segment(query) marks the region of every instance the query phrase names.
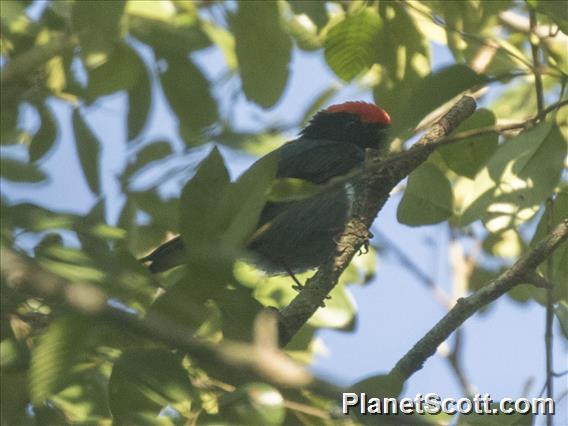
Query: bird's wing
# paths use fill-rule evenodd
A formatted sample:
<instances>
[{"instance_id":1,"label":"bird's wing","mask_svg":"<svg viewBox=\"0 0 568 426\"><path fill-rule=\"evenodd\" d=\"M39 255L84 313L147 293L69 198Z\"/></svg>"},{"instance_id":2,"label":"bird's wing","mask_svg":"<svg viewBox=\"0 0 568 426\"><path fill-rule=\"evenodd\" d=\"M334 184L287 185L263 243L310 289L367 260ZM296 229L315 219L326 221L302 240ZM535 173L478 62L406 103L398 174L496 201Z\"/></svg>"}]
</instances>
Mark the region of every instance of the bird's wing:
<instances>
[{"instance_id":1,"label":"bird's wing","mask_svg":"<svg viewBox=\"0 0 568 426\"><path fill-rule=\"evenodd\" d=\"M356 145L347 143L307 139L301 138L283 145L279 150L280 157L278 165L277 178L297 178L320 184L327 182L331 178L344 175L355 168L363 164L365 155L363 150Z\"/></svg>"},{"instance_id":2,"label":"bird's wing","mask_svg":"<svg viewBox=\"0 0 568 426\"><path fill-rule=\"evenodd\" d=\"M364 160L364 151L356 145L339 142L305 139L299 139L283 145L280 149L280 159L278 165L277 178L296 178L306 180L318 184L323 184L332 178L344 175L363 164ZM259 226L265 225L296 202L267 202L261 214Z\"/></svg>"}]
</instances>

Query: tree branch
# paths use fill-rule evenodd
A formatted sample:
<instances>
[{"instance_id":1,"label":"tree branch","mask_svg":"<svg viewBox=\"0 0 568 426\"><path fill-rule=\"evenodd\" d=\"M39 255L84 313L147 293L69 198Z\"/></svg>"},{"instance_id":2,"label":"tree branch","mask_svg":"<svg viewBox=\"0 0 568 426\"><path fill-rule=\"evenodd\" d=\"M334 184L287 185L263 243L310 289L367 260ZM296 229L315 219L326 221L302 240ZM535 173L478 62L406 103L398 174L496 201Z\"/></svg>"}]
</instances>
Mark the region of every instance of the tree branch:
<instances>
[{"instance_id":1,"label":"tree branch","mask_svg":"<svg viewBox=\"0 0 568 426\"><path fill-rule=\"evenodd\" d=\"M363 172L353 182L357 189L358 198L355 200L352 218L347 222L344 232L338 238L337 250L327 261L322 264L314 276L309 279L301 292L280 312L279 333L281 346L286 345L322 304L329 293L337 283L340 276L355 254L368 242L370 226L388 199L391 191L400 181L425 161L432 152L440 146L440 141L475 111L476 103L472 97L464 96L407 151L393 155L385 159L371 159L367 161Z\"/></svg>"},{"instance_id":2,"label":"tree branch","mask_svg":"<svg viewBox=\"0 0 568 426\"><path fill-rule=\"evenodd\" d=\"M568 238L568 219L564 219L556 228L520 259L510 268L503 273L499 277L468 297L459 299L456 305L408 352L398 361L392 371L407 379L417 371L421 369L425 361L434 354L438 346L443 342L466 320L484 306L495 300L516 286L525 282L525 277L532 272L541 263L561 244Z\"/></svg>"},{"instance_id":3,"label":"tree branch","mask_svg":"<svg viewBox=\"0 0 568 426\"><path fill-rule=\"evenodd\" d=\"M92 318L94 325L102 322L106 326L113 325L122 330L127 330L137 335L159 341L187 353L201 365L212 366L217 374L223 371L224 377L263 381L279 386L294 388L310 389L334 399L341 390L331 383L318 379L312 375L302 366L291 360L289 356L275 346L266 344L266 339L260 339L252 344L226 340L214 345L197 340L193 336L193 331L180 326L166 317L154 315L150 318L141 318L136 314L120 309L108 304L108 298L103 290L91 284L69 281L39 267L33 259L4 247L0 249L1 270L7 285L14 290L59 306L70 312L76 313ZM262 322L265 329L268 322L265 316Z\"/></svg>"},{"instance_id":4,"label":"tree branch","mask_svg":"<svg viewBox=\"0 0 568 426\"><path fill-rule=\"evenodd\" d=\"M510 130L523 129L528 129L543 119L549 114L560 109L568 104L568 99L552 104L533 117L529 118L522 122L500 125L491 126L469 130L467 131L461 132L453 136L446 138L441 142L444 144L451 144L466 139L492 133L502 133Z\"/></svg>"}]
</instances>

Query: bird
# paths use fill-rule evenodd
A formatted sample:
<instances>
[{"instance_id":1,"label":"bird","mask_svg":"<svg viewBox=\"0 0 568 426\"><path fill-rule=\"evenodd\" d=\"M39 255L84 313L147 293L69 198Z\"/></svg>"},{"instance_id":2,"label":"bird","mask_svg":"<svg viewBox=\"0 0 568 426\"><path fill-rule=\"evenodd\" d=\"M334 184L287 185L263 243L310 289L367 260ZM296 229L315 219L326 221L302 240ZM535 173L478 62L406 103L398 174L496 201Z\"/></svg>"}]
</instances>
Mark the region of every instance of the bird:
<instances>
[{"instance_id":1,"label":"bird","mask_svg":"<svg viewBox=\"0 0 568 426\"><path fill-rule=\"evenodd\" d=\"M251 255L252 263L270 275L287 274L291 276L317 267L334 252L337 245L336 238L343 230L350 215L356 193L354 186L347 182L299 200L280 202L268 201L261 212L257 227L246 243L246 249ZM391 124L391 118L387 112L375 104L361 101L350 101L329 106L315 114L297 138L284 144L268 155L278 155L276 178L295 178L322 185L363 167L367 148L381 150L386 147L388 130ZM177 236L161 245L141 259L153 273L164 272L185 262L183 237Z\"/></svg>"}]
</instances>

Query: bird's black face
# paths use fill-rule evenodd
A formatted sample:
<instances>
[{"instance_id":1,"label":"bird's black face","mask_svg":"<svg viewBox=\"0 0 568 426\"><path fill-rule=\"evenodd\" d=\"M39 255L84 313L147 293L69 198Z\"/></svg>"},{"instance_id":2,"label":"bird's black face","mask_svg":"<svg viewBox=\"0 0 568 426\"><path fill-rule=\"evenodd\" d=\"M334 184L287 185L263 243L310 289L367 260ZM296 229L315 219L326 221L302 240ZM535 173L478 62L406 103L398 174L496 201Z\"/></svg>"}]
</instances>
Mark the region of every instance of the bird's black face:
<instances>
[{"instance_id":1,"label":"bird's black face","mask_svg":"<svg viewBox=\"0 0 568 426\"><path fill-rule=\"evenodd\" d=\"M383 148L389 127L387 124L379 123L371 123L363 122L360 117L356 114L345 112L326 113L322 111L316 115L302 132L302 136L309 138L335 141L355 144L363 148L369 148L378 149Z\"/></svg>"}]
</instances>

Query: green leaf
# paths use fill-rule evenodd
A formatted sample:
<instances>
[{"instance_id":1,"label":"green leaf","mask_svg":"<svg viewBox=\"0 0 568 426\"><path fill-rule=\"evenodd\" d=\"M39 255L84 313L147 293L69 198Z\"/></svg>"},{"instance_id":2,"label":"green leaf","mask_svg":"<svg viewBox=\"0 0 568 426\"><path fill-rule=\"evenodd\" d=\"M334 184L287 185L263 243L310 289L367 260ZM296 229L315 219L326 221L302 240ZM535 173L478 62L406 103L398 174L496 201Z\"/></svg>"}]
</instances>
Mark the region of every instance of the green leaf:
<instances>
[{"instance_id":1,"label":"green leaf","mask_svg":"<svg viewBox=\"0 0 568 426\"><path fill-rule=\"evenodd\" d=\"M5 206L3 202L1 215L4 223L9 222L10 226L19 227L31 232L40 232L52 230L55 228L66 229L71 229L74 222L79 217L69 214L56 213L48 209L29 203L23 203L9 206Z\"/></svg>"},{"instance_id":2,"label":"green leaf","mask_svg":"<svg viewBox=\"0 0 568 426\"><path fill-rule=\"evenodd\" d=\"M124 177L127 179L141 171L147 166L156 161L162 160L173 153L171 143L167 141L154 141L144 146L136 155L136 161L128 165L124 172Z\"/></svg>"},{"instance_id":3,"label":"green leaf","mask_svg":"<svg viewBox=\"0 0 568 426\"><path fill-rule=\"evenodd\" d=\"M241 246L256 228L262 210L265 204L267 196L277 169L278 156L269 154L263 157L257 161L238 178L237 181L228 188L229 193L226 195L229 200L229 208L232 213L231 222L223 236L223 241L232 246Z\"/></svg>"},{"instance_id":4,"label":"green leaf","mask_svg":"<svg viewBox=\"0 0 568 426\"><path fill-rule=\"evenodd\" d=\"M96 365L91 368L82 369L73 374L69 378L69 385L60 392L50 398L50 402L62 411L67 419L72 419L73 423L78 424L84 424L103 423L110 420L110 413L108 407L108 391L107 393L108 376L104 370Z\"/></svg>"},{"instance_id":5,"label":"green leaf","mask_svg":"<svg viewBox=\"0 0 568 426\"><path fill-rule=\"evenodd\" d=\"M552 266L551 275L549 273L548 262L545 262L539 266L539 271L554 285L553 294L555 300L563 299L568 301L568 243L566 241L558 247L550 257L550 261ZM564 185L554 198L553 207L549 212L546 208L530 244L532 248L564 219L568 217L568 186ZM537 301L542 301L544 304L544 299L536 297Z\"/></svg>"},{"instance_id":6,"label":"green leaf","mask_svg":"<svg viewBox=\"0 0 568 426\"><path fill-rule=\"evenodd\" d=\"M29 155L32 162L36 162L42 159L51 149L55 143L57 132L56 124L54 118L46 104L40 104L38 108L41 124L39 129L32 139L30 143Z\"/></svg>"},{"instance_id":7,"label":"green leaf","mask_svg":"<svg viewBox=\"0 0 568 426\"><path fill-rule=\"evenodd\" d=\"M336 285L329 295L330 299L325 301L325 307L318 309L314 315L308 322L311 326L318 328L331 328L349 331L354 330L357 308L355 300L349 291L342 285Z\"/></svg>"},{"instance_id":8,"label":"green leaf","mask_svg":"<svg viewBox=\"0 0 568 426\"><path fill-rule=\"evenodd\" d=\"M145 65L142 63L140 67L140 76L137 83L128 91L128 114L127 118L128 134L128 140L130 141L137 138L144 129L150 113L150 108L152 105L152 88L150 85L150 76Z\"/></svg>"},{"instance_id":9,"label":"green leaf","mask_svg":"<svg viewBox=\"0 0 568 426\"><path fill-rule=\"evenodd\" d=\"M428 42L420 32L418 26L409 14L409 9L395 2L389 2L384 4L379 8L383 22L383 28L380 38L379 53L376 61L382 65L381 78L379 83L380 91L389 91L389 82L402 82L406 85L413 84L417 79L422 78L430 72L430 47ZM383 97L388 97L388 93L376 98L383 103ZM387 101L383 107L391 108ZM391 95L397 96L396 92Z\"/></svg>"},{"instance_id":10,"label":"green leaf","mask_svg":"<svg viewBox=\"0 0 568 426\"><path fill-rule=\"evenodd\" d=\"M324 51L326 62L335 73L345 81L349 81L359 74L369 69L378 58L377 45L381 36L382 22L374 8L366 8L348 16L329 30L324 45Z\"/></svg>"},{"instance_id":11,"label":"green leaf","mask_svg":"<svg viewBox=\"0 0 568 426\"><path fill-rule=\"evenodd\" d=\"M517 258L521 255L524 248L523 242L519 234L516 229L506 229L501 232L495 233L489 233L483 241L482 247L484 251L494 256L505 258L513 259Z\"/></svg>"},{"instance_id":12,"label":"green leaf","mask_svg":"<svg viewBox=\"0 0 568 426\"><path fill-rule=\"evenodd\" d=\"M568 339L568 302L565 300L561 300L558 305L555 309L555 314L558 319L560 325L565 337Z\"/></svg>"},{"instance_id":13,"label":"green leaf","mask_svg":"<svg viewBox=\"0 0 568 426\"><path fill-rule=\"evenodd\" d=\"M357 401L362 404L363 402L359 400L362 393L373 397L378 404L373 404L371 400L367 400L366 407L369 413L382 413L382 403L384 398L398 398L402 392L404 381L403 377L395 371L388 374L381 374L368 377L349 386L351 392L351 396L344 392L343 397L348 398L347 401ZM358 407L352 407L348 413L357 416L364 421L364 416ZM393 419L392 414L385 417L386 424L405 424L407 419L397 422ZM408 417L402 415L400 417Z\"/></svg>"},{"instance_id":14,"label":"green leaf","mask_svg":"<svg viewBox=\"0 0 568 426\"><path fill-rule=\"evenodd\" d=\"M132 4L137 10L141 7L147 9L146 14L139 10L129 18L129 32L139 40L153 48L158 56L185 56L190 52L200 50L211 46L211 41L203 28L203 23L194 17L190 17L186 14L180 14L176 16L170 16L172 8L170 3L165 2L159 3L144 1L132 1L128 3L129 14ZM150 10L156 5L168 11L163 16L159 17Z\"/></svg>"},{"instance_id":15,"label":"green leaf","mask_svg":"<svg viewBox=\"0 0 568 426\"><path fill-rule=\"evenodd\" d=\"M21 99L21 91L14 87L2 87L2 95L0 98L1 111L0 118L0 143L3 145L13 144L18 143L18 135L19 103Z\"/></svg>"},{"instance_id":16,"label":"green leaf","mask_svg":"<svg viewBox=\"0 0 568 426\"><path fill-rule=\"evenodd\" d=\"M262 304L252 296L252 290L241 286L236 286L233 288L225 288L215 294L215 302L219 310L222 321L222 330L224 338L236 341L240 341L253 342L254 324L258 314L265 308Z\"/></svg>"},{"instance_id":17,"label":"green leaf","mask_svg":"<svg viewBox=\"0 0 568 426\"><path fill-rule=\"evenodd\" d=\"M326 4L324 1L314 0L289 0L288 2L294 14L299 15L304 15L308 16L313 23L319 28L324 27L328 20L328 17L326 8Z\"/></svg>"},{"instance_id":18,"label":"green leaf","mask_svg":"<svg viewBox=\"0 0 568 426\"><path fill-rule=\"evenodd\" d=\"M289 73L288 67L291 56L292 43L287 33L283 30L280 20L278 2L240 2L238 12L231 19L231 28L235 37L236 45L235 45L243 91L247 98L264 108L268 108L274 105L280 98L286 86Z\"/></svg>"},{"instance_id":19,"label":"green leaf","mask_svg":"<svg viewBox=\"0 0 568 426\"><path fill-rule=\"evenodd\" d=\"M220 235L229 223L232 212L228 208L226 198L220 196L230 184L229 176L222 157L216 146L200 165L195 175L183 188L180 200L180 228L188 251L199 251L203 246L207 246Z\"/></svg>"},{"instance_id":20,"label":"green leaf","mask_svg":"<svg viewBox=\"0 0 568 426\"><path fill-rule=\"evenodd\" d=\"M105 63L89 70L86 92L87 96L92 99L111 94L123 90L128 90L134 87L138 82L143 71L144 63L135 51L128 44L120 43L115 48L110 55Z\"/></svg>"},{"instance_id":21,"label":"green leaf","mask_svg":"<svg viewBox=\"0 0 568 426\"><path fill-rule=\"evenodd\" d=\"M180 132L186 142L192 145L196 145L196 140L193 136L197 135L202 129L214 123L218 118L217 104L210 92L209 82L192 62L183 56L167 56L168 70L160 76L163 89L169 103L179 120Z\"/></svg>"},{"instance_id":22,"label":"green leaf","mask_svg":"<svg viewBox=\"0 0 568 426\"><path fill-rule=\"evenodd\" d=\"M486 81L485 77L477 74L465 65L453 65L430 74L404 90L398 96L398 101L390 113L393 120L393 127L392 132L393 136L399 136L413 130L424 117L456 96L465 91L481 84Z\"/></svg>"},{"instance_id":23,"label":"green leaf","mask_svg":"<svg viewBox=\"0 0 568 426\"><path fill-rule=\"evenodd\" d=\"M25 183L36 183L45 180L47 176L33 164L22 163L16 160L3 157L0 160L0 173L3 178L11 181Z\"/></svg>"},{"instance_id":24,"label":"green leaf","mask_svg":"<svg viewBox=\"0 0 568 426\"><path fill-rule=\"evenodd\" d=\"M216 44L223 54L227 66L231 71L235 71L238 66L235 50L235 39L233 34L222 27L209 22L203 22L203 29L210 39Z\"/></svg>"},{"instance_id":25,"label":"green leaf","mask_svg":"<svg viewBox=\"0 0 568 426\"><path fill-rule=\"evenodd\" d=\"M495 151L498 145L498 133L491 133L465 140L449 146L443 147L438 150L448 167L458 175L473 178L479 170ZM481 128L494 125L496 121L495 116L490 110L484 109L478 109L474 114L459 126L455 133L459 133L464 131Z\"/></svg>"},{"instance_id":26,"label":"green leaf","mask_svg":"<svg viewBox=\"0 0 568 426\"><path fill-rule=\"evenodd\" d=\"M322 191L323 186L312 183L312 182L296 178L279 178L274 181L271 186L267 198L270 202L284 202L300 200L314 195Z\"/></svg>"},{"instance_id":27,"label":"green leaf","mask_svg":"<svg viewBox=\"0 0 568 426\"><path fill-rule=\"evenodd\" d=\"M100 3L93 1L78 1L73 4L71 23L73 31L78 35L81 48L81 53L87 69L96 67L104 63L113 49L115 44L120 39L120 24L126 2L117 0L108 2L102 7Z\"/></svg>"},{"instance_id":28,"label":"green leaf","mask_svg":"<svg viewBox=\"0 0 568 426\"><path fill-rule=\"evenodd\" d=\"M181 228L185 240L196 247L209 245L213 242L222 243L232 247L240 245L250 234L256 226L261 211L265 203L266 196L276 171L277 155L269 155L264 157L251 166L235 183L231 184L222 158L218 151L215 147L208 157L201 164L194 178L187 183L182 192L181 201Z\"/></svg>"},{"instance_id":29,"label":"green leaf","mask_svg":"<svg viewBox=\"0 0 568 426\"><path fill-rule=\"evenodd\" d=\"M563 1L535 0L527 0L527 2L539 12L545 14L549 18L555 23L557 24L559 28L563 33L568 35L568 9Z\"/></svg>"},{"instance_id":30,"label":"green leaf","mask_svg":"<svg viewBox=\"0 0 568 426\"><path fill-rule=\"evenodd\" d=\"M402 223L412 226L417 226L438 223L450 217L453 212L453 205L452 192L450 183L442 172L434 165L430 163L425 163L410 174L404 195L398 207L397 214L397 219Z\"/></svg>"},{"instance_id":31,"label":"green leaf","mask_svg":"<svg viewBox=\"0 0 568 426\"><path fill-rule=\"evenodd\" d=\"M99 194L101 189L100 186L101 181L100 174L100 166L101 148L100 143L96 136L84 120L81 115L78 109L75 109L73 113L73 126L75 134L75 142L77 151L83 172L90 190L96 194Z\"/></svg>"},{"instance_id":32,"label":"green leaf","mask_svg":"<svg viewBox=\"0 0 568 426\"><path fill-rule=\"evenodd\" d=\"M114 364L108 385L109 399L109 405L114 421L120 424L148 424L148 420L155 418L166 405L192 401L194 397L194 392L186 370L182 366L182 357L164 349L139 349L124 352Z\"/></svg>"},{"instance_id":33,"label":"green leaf","mask_svg":"<svg viewBox=\"0 0 568 426\"><path fill-rule=\"evenodd\" d=\"M364 392L375 397L388 398L397 398L402 392L404 382L402 377L398 373L394 372L393 373L376 375L371 376L357 382L348 387L355 392L358 393Z\"/></svg>"},{"instance_id":34,"label":"green leaf","mask_svg":"<svg viewBox=\"0 0 568 426\"><path fill-rule=\"evenodd\" d=\"M303 126L307 125L314 115L326 105L337 92L338 88L335 86L331 86L320 93L305 110L302 120L302 124Z\"/></svg>"},{"instance_id":35,"label":"green leaf","mask_svg":"<svg viewBox=\"0 0 568 426\"><path fill-rule=\"evenodd\" d=\"M510 227L515 228L535 214L543 200L550 195L559 180L567 148L566 143L557 126L547 123L542 123L535 128L520 134L504 142L475 177L473 190L465 201L462 211L461 222L462 227L478 219L483 220L487 228L493 233Z\"/></svg>"},{"instance_id":36,"label":"green leaf","mask_svg":"<svg viewBox=\"0 0 568 426\"><path fill-rule=\"evenodd\" d=\"M61 389L66 382L74 366L81 358L85 343L90 333L86 331L90 329L87 318L77 315L67 315L57 319L45 330L32 350L31 364L29 374L29 385L32 402L36 405Z\"/></svg>"},{"instance_id":37,"label":"green leaf","mask_svg":"<svg viewBox=\"0 0 568 426\"><path fill-rule=\"evenodd\" d=\"M280 392L275 388L264 383L249 383L239 387L236 391L230 393L226 393L219 401L221 417L231 424L276 426L282 425L286 416L286 409L284 405L284 400Z\"/></svg>"}]
</instances>

